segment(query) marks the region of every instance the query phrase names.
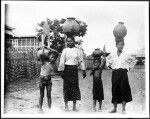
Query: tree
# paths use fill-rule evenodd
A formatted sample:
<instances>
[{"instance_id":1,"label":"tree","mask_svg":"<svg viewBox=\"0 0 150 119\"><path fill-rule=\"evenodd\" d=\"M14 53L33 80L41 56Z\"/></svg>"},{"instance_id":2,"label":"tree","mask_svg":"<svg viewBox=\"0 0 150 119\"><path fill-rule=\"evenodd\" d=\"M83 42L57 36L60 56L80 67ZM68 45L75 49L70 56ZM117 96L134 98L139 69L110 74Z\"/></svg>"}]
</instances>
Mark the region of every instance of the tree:
<instances>
[{"instance_id":1,"label":"tree","mask_svg":"<svg viewBox=\"0 0 150 119\"><path fill-rule=\"evenodd\" d=\"M46 21L41 21L43 22L38 23L38 27L40 28L36 29L37 31L37 35L39 36L39 40L41 40L41 35L45 35L45 45L47 45L47 41L50 40L51 42L51 48L52 48L58 51L58 52L62 52L62 51L65 46L65 36L62 29L62 24L67 20L63 18L60 20L56 20L58 19L51 20L47 18ZM80 27L79 31L76 35L76 36L81 37L82 37L86 34L87 28L87 24L82 21L76 20L80 25ZM75 42L76 44L80 45L84 42L81 40L79 40Z\"/></svg>"}]
</instances>

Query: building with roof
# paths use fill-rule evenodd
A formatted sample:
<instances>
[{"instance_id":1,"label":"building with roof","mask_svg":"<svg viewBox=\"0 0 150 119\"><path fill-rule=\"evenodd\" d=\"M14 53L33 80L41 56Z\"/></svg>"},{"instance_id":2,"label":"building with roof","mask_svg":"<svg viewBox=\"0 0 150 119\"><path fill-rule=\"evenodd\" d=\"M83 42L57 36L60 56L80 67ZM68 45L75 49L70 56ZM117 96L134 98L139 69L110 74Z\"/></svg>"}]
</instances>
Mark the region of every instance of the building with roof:
<instances>
[{"instance_id":1,"label":"building with roof","mask_svg":"<svg viewBox=\"0 0 150 119\"><path fill-rule=\"evenodd\" d=\"M137 65L141 65L145 64L145 48L143 48L137 51L133 54L131 55L134 56L137 60Z\"/></svg>"},{"instance_id":2,"label":"building with roof","mask_svg":"<svg viewBox=\"0 0 150 119\"><path fill-rule=\"evenodd\" d=\"M36 49L39 45L38 39L36 35L20 36L16 35L13 31L16 29L7 25L5 25L5 47L9 47L11 46L17 50L18 51L25 51L29 49Z\"/></svg>"}]
</instances>

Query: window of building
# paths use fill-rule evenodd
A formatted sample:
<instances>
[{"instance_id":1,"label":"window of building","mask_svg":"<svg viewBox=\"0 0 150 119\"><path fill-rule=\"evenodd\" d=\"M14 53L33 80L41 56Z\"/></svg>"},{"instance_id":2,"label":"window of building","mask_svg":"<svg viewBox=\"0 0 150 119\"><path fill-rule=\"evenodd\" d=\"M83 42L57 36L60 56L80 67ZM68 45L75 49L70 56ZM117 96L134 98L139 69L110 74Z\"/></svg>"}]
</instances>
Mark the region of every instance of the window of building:
<instances>
[{"instance_id":1,"label":"window of building","mask_svg":"<svg viewBox=\"0 0 150 119\"><path fill-rule=\"evenodd\" d=\"M26 46L26 39L22 39L22 46Z\"/></svg>"},{"instance_id":2,"label":"window of building","mask_svg":"<svg viewBox=\"0 0 150 119\"><path fill-rule=\"evenodd\" d=\"M18 42L18 46L21 46L21 39L19 39Z\"/></svg>"},{"instance_id":3,"label":"window of building","mask_svg":"<svg viewBox=\"0 0 150 119\"><path fill-rule=\"evenodd\" d=\"M30 39L27 39L27 46L30 46Z\"/></svg>"},{"instance_id":4,"label":"window of building","mask_svg":"<svg viewBox=\"0 0 150 119\"><path fill-rule=\"evenodd\" d=\"M16 40L13 42L15 42L15 46L17 46L17 43L18 39L14 39Z\"/></svg>"},{"instance_id":5,"label":"window of building","mask_svg":"<svg viewBox=\"0 0 150 119\"><path fill-rule=\"evenodd\" d=\"M34 46L34 38L31 38L31 46Z\"/></svg>"},{"instance_id":6,"label":"window of building","mask_svg":"<svg viewBox=\"0 0 150 119\"><path fill-rule=\"evenodd\" d=\"M35 46L38 46L39 44L37 39L35 39Z\"/></svg>"}]
</instances>

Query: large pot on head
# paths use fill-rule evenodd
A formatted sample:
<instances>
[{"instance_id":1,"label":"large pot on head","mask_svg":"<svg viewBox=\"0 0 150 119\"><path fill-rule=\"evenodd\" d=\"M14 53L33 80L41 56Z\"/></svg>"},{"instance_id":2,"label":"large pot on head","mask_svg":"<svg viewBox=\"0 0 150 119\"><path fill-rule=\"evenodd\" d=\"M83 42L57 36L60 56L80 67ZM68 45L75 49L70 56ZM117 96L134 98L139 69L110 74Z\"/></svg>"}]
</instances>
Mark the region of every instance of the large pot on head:
<instances>
[{"instance_id":1,"label":"large pot on head","mask_svg":"<svg viewBox=\"0 0 150 119\"><path fill-rule=\"evenodd\" d=\"M118 22L118 23L114 28L113 33L115 37L117 40L120 39L122 40L126 35L127 34L127 30L126 27L125 27L123 22Z\"/></svg>"},{"instance_id":2,"label":"large pot on head","mask_svg":"<svg viewBox=\"0 0 150 119\"><path fill-rule=\"evenodd\" d=\"M71 17L67 18L67 19L62 26L63 33L67 34L68 35L73 34L71 35L78 33L80 29L80 25L79 24L75 19L76 18Z\"/></svg>"},{"instance_id":3,"label":"large pot on head","mask_svg":"<svg viewBox=\"0 0 150 119\"><path fill-rule=\"evenodd\" d=\"M43 61L47 59L48 59L50 51L49 49L45 48L38 48L37 51L37 57L38 61Z\"/></svg>"}]
</instances>

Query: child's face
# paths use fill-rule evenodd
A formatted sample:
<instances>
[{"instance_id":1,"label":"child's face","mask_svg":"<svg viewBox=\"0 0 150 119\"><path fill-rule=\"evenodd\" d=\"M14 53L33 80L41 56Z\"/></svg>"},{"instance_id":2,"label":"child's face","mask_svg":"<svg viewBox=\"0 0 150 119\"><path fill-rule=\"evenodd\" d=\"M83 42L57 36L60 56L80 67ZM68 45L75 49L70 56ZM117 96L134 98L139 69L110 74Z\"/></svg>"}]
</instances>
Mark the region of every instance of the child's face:
<instances>
[{"instance_id":1,"label":"child's face","mask_svg":"<svg viewBox=\"0 0 150 119\"><path fill-rule=\"evenodd\" d=\"M49 58L50 62L52 62L56 60L56 55L54 53L50 53Z\"/></svg>"},{"instance_id":2,"label":"child's face","mask_svg":"<svg viewBox=\"0 0 150 119\"><path fill-rule=\"evenodd\" d=\"M94 66L99 66L100 65L100 61L98 60L94 60Z\"/></svg>"}]
</instances>

